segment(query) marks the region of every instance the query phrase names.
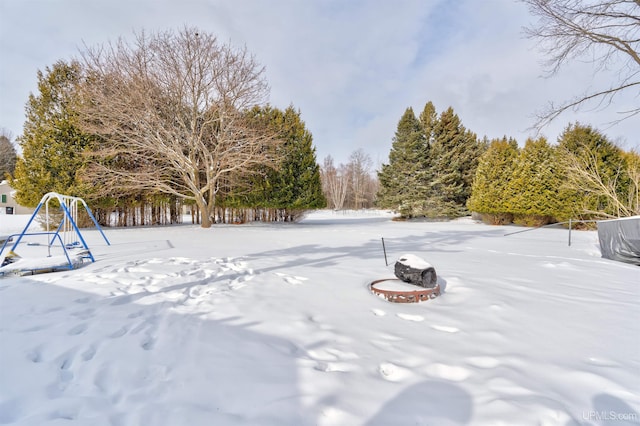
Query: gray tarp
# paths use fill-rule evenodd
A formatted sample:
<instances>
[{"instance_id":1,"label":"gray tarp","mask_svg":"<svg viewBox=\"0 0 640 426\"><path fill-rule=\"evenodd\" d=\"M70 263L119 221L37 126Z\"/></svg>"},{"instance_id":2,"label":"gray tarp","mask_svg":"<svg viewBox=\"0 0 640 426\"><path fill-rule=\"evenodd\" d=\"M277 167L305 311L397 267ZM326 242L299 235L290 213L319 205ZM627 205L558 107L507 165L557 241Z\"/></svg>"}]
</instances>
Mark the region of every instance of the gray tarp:
<instances>
[{"instance_id":1,"label":"gray tarp","mask_svg":"<svg viewBox=\"0 0 640 426\"><path fill-rule=\"evenodd\" d=\"M602 257L614 260L633 264L640 265L640 215L626 218L602 221L598 221L598 234Z\"/></svg>"}]
</instances>

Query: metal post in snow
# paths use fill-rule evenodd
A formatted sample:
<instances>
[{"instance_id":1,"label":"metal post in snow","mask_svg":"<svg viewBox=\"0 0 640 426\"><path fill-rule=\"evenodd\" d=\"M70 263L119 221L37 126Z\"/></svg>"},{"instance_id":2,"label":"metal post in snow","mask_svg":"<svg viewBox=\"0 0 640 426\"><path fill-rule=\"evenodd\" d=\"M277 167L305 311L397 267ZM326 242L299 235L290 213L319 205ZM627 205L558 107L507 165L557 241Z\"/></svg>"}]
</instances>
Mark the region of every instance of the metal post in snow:
<instances>
[{"instance_id":1,"label":"metal post in snow","mask_svg":"<svg viewBox=\"0 0 640 426\"><path fill-rule=\"evenodd\" d=\"M385 265L388 266L388 265L386 250L383 236L381 239L382 239L382 243L383 249L385 260Z\"/></svg>"},{"instance_id":2,"label":"metal post in snow","mask_svg":"<svg viewBox=\"0 0 640 426\"><path fill-rule=\"evenodd\" d=\"M572 225L572 221L573 220L569 219L569 225L568 242L568 246L571 246L571 235Z\"/></svg>"}]
</instances>

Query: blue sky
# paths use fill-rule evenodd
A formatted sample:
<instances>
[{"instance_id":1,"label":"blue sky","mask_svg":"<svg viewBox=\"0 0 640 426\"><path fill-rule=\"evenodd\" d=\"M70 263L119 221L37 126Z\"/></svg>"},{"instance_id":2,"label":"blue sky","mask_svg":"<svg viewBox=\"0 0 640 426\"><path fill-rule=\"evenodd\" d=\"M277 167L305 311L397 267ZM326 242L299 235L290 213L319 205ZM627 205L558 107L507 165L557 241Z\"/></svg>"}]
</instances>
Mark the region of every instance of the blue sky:
<instances>
[{"instance_id":1,"label":"blue sky","mask_svg":"<svg viewBox=\"0 0 640 426\"><path fill-rule=\"evenodd\" d=\"M300 111L309 131L313 134L319 163L329 154L338 162L346 162L352 152L361 148L370 155L375 165L386 162L399 118L410 105L418 115L427 101L432 101L439 113L451 105L466 127L482 137L514 136L522 145L528 136L533 136L534 114L550 102L560 102L614 79L616 69L598 71L589 63L575 61L550 78L544 78L543 60L534 41L524 38L522 27L534 21L524 5L514 0L185 0L0 0L0 126L16 136L21 135L27 96L36 91L36 73L59 60L75 57L84 44L92 46L132 35L134 31L178 30L186 24L217 35L221 41L248 48L265 67L271 90L270 103L282 108L291 104ZM637 118L611 127L619 112L636 107L638 100L629 93L615 98L607 108L591 105L580 111L566 113L541 132L553 143L568 124L577 121L594 126L627 149L640 147Z\"/></svg>"}]
</instances>

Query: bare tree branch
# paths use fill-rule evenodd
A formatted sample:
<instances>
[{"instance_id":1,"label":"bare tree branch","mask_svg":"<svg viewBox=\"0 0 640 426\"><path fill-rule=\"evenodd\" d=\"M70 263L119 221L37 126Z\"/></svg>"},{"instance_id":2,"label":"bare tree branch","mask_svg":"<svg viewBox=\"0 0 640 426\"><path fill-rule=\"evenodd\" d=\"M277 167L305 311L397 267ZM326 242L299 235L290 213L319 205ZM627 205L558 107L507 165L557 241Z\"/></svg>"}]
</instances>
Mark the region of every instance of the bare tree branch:
<instances>
[{"instance_id":1,"label":"bare tree branch","mask_svg":"<svg viewBox=\"0 0 640 426\"><path fill-rule=\"evenodd\" d=\"M617 94L623 91L634 90L640 85L640 0L606 0L602 1L584 0L520 0L528 5L531 13L539 18L537 23L525 29L526 34L531 38L538 40L543 51L548 58L545 64L548 68L549 76L554 75L570 60L578 58L589 57L589 61L596 65L596 71L609 67L617 60L622 60L622 65L618 68L619 79L607 87L585 92L568 101L557 104L550 103L546 109L539 114L534 126L538 131L567 110L576 109L588 102L599 99L602 104L610 105ZM623 117L615 122L627 119L640 113L640 107L620 112Z\"/></svg>"},{"instance_id":2,"label":"bare tree branch","mask_svg":"<svg viewBox=\"0 0 640 426\"><path fill-rule=\"evenodd\" d=\"M639 192L640 184L640 158L633 152L627 154L628 158L611 176L601 170L599 160L594 152L582 151L579 155L565 150L565 158L568 174L568 178L565 183L566 187L588 195L584 197L585 203L582 207L583 213L612 218L626 217L640 214ZM593 208L591 201L594 197L602 200L611 207L608 214L603 208ZM626 179L626 185L620 185L620 179Z\"/></svg>"}]
</instances>

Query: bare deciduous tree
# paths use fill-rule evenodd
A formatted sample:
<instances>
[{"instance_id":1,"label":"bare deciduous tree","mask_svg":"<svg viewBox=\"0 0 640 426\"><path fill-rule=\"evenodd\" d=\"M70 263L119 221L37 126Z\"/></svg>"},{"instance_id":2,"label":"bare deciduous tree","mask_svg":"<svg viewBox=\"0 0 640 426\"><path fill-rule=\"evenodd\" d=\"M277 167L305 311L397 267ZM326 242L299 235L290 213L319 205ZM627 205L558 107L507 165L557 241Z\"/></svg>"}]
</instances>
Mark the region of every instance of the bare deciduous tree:
<instances>
[{"instance_id":1,"label":"bare deciduous tree","mask_svg":"<svg viewBox=\"0 0 640 426\"><path fill-rule=\"evenodd\" d=\"M626 205L632 215L640 215L640 153L631 150L630 152L626 153L627 173L629 180L629 185L627 193Z\"/></svg>"},{"instance_id":2,"label":"bare deciduous tree","mask_svg":"<svg viewBox=\"0 0 640 426\"><path fill-rule=\"evenodd\" d=\"M4 180L7 174L13 174L16 164L17 156L15 148L12 142L13 137L10 131L3 128L0 132L0 181Z\"/></svg>"},{"instance_id":3,"label":"bare deciduous tree","mask_svg":"<svg viewBox=\"0 0 640 426\"><path fill-rule=\"evenodd\" d=\"M355 209L359 209L365 207L367 199L367 195L368 183L370 179L370 170L372 165L372 161L369 155L365 153L363 149L359 149L350 154L349 165L350 189L352 200L352 204Z\"/></svg>"},{"instance_id":4,"label":"bare deciduous tree","mask_svg":"<svg viewBox=\"0 0 640 426\"><path fill-rule=\"evenodd\" d=\"M323 187L323 191L330 207L339 210L343 209L347 194L348 187L347 174L345 168L345 166L341 165L337 168L334 166L333 159L329 154L324 160L323 168L321 166L321 178Z\"/></svg>"},{"instance_id":5,"label":"bare deciduous tree","mask_svg":"<svg viewBox=\"0 0 640 426\"><path fill-rule=\"evenodd\" d=\"M251 107L264 103L268 94L268 86L264 77L264 70L246 50L219 43L215 36L190 28L185 28L178 33L138 34L132 44L122 40L99 48L87 48L82 54L87 75L81 88L82 100L80 108L83 126L87 132L100 136L103 140L94 152L96 160L88 171L91 181L132 191L148 190L175 195L195 202L202 213L202 228L211 226L218 192L239 175L256 169L258 164L276 164L275 147L279 142L256 117L246 113Z\"/></svg>"},{"instance_id":6,"label":"bare deciduous tree","mask_svg":"<svg viewBox=\"0 0 640 426\"><path fill-rule=\"evenodd\" d=\"M594 215L615 218L640 215L640 156L634 152L625 153L626 159L618 167L614 174L604 172L597 157L594 153L586 151L579 155L565 151L565 158L568 174L567 187L574 189L587 196L583 208L583 212ZM588 203L591 196L603 200L610 208L606 209L593 207ZM619 184L621 180L625 181L624 185Z\"/></svg>"},{"instance_id":7,"label":"bare deciduous tree","mask_svg":"<svg viewBox=\"0 0 640 426\"><path fill-rule=\"evenodd\" d=\"M638 90L640 86L640 0L520 0L528 5L531 13L540 19L536 24L525 29L529 37L539 40L548 59L546 63L550 75L554 74L569 60L577 58L587 58L600 69L610 66L615 60L622 59L622 65L618 68L619 79L609 85L586 92L558 105L550 103L547 109L539 114L535 127L539 128L543 127L567 110L577 108L589 101L598 101L603 104L610 104L616 94L626 90ZM628 111L620 111L625 119L640 113L640 108L633 108Z\"/></svg>"},{"instance_id":8,"label":"bare deciduous tree","mask_svg":"<svg viewBox=\"0 0 640 426\"><path fill-rule=\"evenodd\" d=\"M370 156L360 149L353 152L349 159L349 163L345 165L341 163L337 168L334 164L333 159L330 155L325 158L321 171L321 176L323 191L328 202L329 207L339 210L346 208L360 209L363 208L370 208L374 206L375 196L378 190L378 180L372 174L370 170L372 163Z\"/></svg>"}]
</instances>

